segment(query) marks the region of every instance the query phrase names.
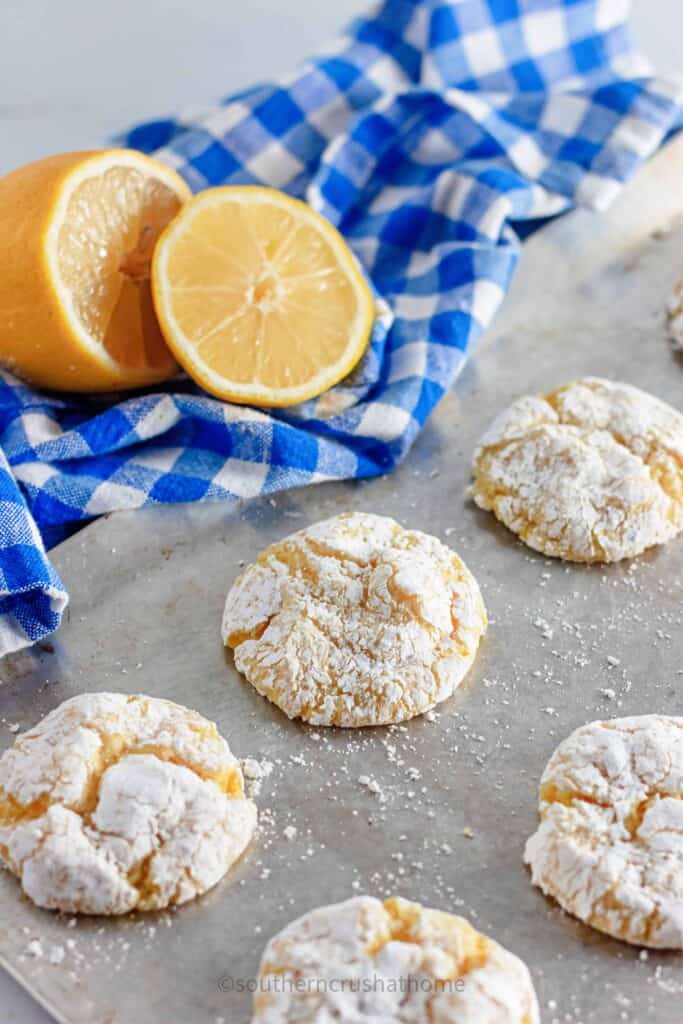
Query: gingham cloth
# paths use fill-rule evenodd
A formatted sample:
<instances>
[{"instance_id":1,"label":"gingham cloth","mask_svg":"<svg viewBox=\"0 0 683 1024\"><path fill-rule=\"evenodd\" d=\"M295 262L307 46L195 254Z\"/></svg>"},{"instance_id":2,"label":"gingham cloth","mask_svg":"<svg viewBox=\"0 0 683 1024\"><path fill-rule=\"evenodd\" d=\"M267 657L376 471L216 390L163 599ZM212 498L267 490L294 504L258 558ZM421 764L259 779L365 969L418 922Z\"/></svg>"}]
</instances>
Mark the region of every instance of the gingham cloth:
<instances>
[{"instance_id":1,"label":"gingham cloth","mask_svg":"<svg viewBox=\"0 0 683 1024\"><path fill-rule=\"evenodd\" d=\"M286 80L253 88L200 115L141 124L119 140L173 165L196 191L215 184L257 182L300 195L339 227L365 268L378 297L378 316L368 353L353 376L322 397L286 411L266 412L217 402L183 379L148 394L125 399L65 398L36 393L5 373L0 391L0 653L17 649L56 629L67 597L44 552L38 528L48 548L85 520L105 512L167 502L246 498L316 481L376 475L390 470L404 455L502 300L515 264L519 244L511 223L545 217L581 203L602 209L678 120L681 87L655 78L631 46L623 0L388 0L366 17L358 18L336 42Z\"/></svg>"}]
</instances>

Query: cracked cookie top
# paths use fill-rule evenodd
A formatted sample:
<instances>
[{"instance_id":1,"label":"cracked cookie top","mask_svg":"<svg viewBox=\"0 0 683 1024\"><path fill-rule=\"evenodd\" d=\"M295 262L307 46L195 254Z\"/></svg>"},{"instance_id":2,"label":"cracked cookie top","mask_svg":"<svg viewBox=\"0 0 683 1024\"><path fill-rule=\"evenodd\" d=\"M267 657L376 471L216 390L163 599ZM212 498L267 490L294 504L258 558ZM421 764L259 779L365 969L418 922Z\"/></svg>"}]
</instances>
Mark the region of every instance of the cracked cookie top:
<instances>
[{"instance_id":1,"label":"cracked cookie top","mask_svg":"<svg viewBox=\"0 0 683 1024\"><path fill-rule=\"evenodd\" d=\"M589 723L575 731L557 749L543 773L540 788L540 826L526 844L525 861L531 866L533 882L579 919L605 933L631 943L658 948L683 949L683 718L652 715Z\"/></svg>"},{"instance_id":2,"label":"cracked cookie top","mask_svg":"<svg viewBox=\"0 0 683 1024\"><path fill-rule=\"evenodd\" d=\"M434 537L402 527L390 518L369 514L341 514L292 535L262 551L257 563L249 566L228 592L222 627L223 641L234 649L235 664L258 691L279 706L291 718L298 717L316 725L367 726L400 722L422 713L453 694L473 661L486 624L485 610L477 583L460 558Z\"/></svg>"},{"instance_id":3,"label":"cracked cookie top","mask_svg":"<svg viewBox=\"0 0 683 1024\"><path fill-rule=\"evenodd\" d=\"M245 849L256 825L256 807L245 798L241 768L213 724L193 711L165 700L111 693L82 694L63 702L0 757L0 854L7 867L19 877L24 891L39 906L77 913L120 914L135 909L158 909L190 900L213 886Z\"/></svg>"},{"instance_id":4,"label":"cracked cookie top","mask_svg":"<svg viewBox=\"0 0 683 1024\"><path fill-rule=\"evenodd\" d=\"M544 396L524 397L515 402L494 421L474 454L472 496L479 507L490 511L529 546L548 555L578 562L610 562L637 555L649 547L669 540L683 528L683 415L669 405L634 387L587 376Z\"/></svg>"},{"instance_id":5,"label":"cracked cookie top","mask_svg":"<svg viewBox=\"0 0 683 1024\"><path fill-rule=\"evenodd\" d=\"M288 926L268 943L260 965L252 1024L316 1024L334 1020L373 1024L423 1024L427 1021L456 1024L539 1024L539 1009L529 973L523 962L489 938L479 934L465 919L398 898L382 901L362 895L336 905L316 908Z\"/></svg>"}]
</instances>

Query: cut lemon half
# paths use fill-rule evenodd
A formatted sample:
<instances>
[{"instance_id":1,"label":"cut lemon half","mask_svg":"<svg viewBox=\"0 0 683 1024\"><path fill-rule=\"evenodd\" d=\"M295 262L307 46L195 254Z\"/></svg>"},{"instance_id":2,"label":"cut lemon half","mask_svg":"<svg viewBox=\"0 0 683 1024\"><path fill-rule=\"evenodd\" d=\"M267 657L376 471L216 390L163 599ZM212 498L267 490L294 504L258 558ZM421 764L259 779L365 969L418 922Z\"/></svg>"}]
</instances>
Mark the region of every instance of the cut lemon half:
<instances>
[{"instance_id":1,"label":"cut lemon half","mask_svg":"<svg viewBox=\"0 0 683 1024\"><path fill-rule=\"evenodd\" d=\"M162 234L153 257L153 297L165 339L188 374L205 389L223 399L265 406L287 406L321 394L348 374L361 357L367 345L374 318L374 300L352 253L334 227L304 203L272 189L249 186L210 189L193 198Z\"/></svg>"},{"instance_id":2,"label":"cut lemon half","mask_svg":"<svg viewBox=\"0 0 683 1024\"><path fill-rule=\"evenodd\" d=\"M171 169L133 150L111 150L59 154L25 166L0 178L0 359L3 365L41 387L72 391L103 391L148 385L168 378L178 367L159 329L151 298L150 265L156 239L191 193L184 181Z\"/></svg>"}]
</instances>

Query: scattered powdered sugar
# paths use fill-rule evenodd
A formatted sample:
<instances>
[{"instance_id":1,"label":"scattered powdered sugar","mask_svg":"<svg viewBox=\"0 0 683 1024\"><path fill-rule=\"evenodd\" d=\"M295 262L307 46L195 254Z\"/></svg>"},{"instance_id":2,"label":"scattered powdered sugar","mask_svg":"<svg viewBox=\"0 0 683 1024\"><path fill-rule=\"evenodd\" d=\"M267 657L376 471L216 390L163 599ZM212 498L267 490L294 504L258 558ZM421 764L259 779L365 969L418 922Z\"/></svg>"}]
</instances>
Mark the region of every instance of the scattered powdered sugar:
<instances>
[{"instance_id":1,"label":"scattered powdered sugar","mask_svg":"<svg viewBox=\"0 0 683 1024\"><path fill-rule=\"evenodd\" d=\"M378 797L382 803L386 798L380 785L376 779L364 774L358 777L359 784L367 788L369 792Z\"/></svg>"},{"instance_id":2,"label":"scattered powdered sugar","mask_svg":"<svg viewBox=\"0 0 683 1024\"><path fill-rule=\"evenodd\" d=\"M252 780L260 780L269 776L272 772L274 765L268 760L259 761L253 758L246 758L242 763L242 767L245 778Z\"/></svg>"},{"instance_id":3,"label":"scattered powdered sugar","mask_svg":"<svg viewBox=\"0 0 683 1024\"><path fill-rule=\"evenodd\" d=\"M44 952L42 944L39 940L34 938L27 944L26 951L29 956L37 958L42 958Z\"/></svg>"},{"instance_id":4,"label":"scattered powdered sugar","mask_svg":"<svg viewBox=\"0 0 683 1024\"><path fill-rule=\"evenodd\" d=\"M670 995L681 997L683 996L683 980L672 974L671 969L667 970L660 964L655 969L654 973L649 981L653 982L663 991Z\"/></svg>"},{"instance_id":5,"label":"scattered powdered sugar","mask_svg":"<svg viewBox=\"0 0 683 1024\"><path fill-rule=\"evenodd\" d=\"M667 308L669 336L674 349L679 352L683 352L683 278L675 286L668 301Z\"/></svg>"},{"instance_id":6,"label":"scattered powdered sugar","mask_svg":"<svg viewBox=\"0 0 683 1024\"><path fill-rule=\"evenodd\" d=\"M265 759L261 761L248 757L242 763L242 769L246 782L248 795L253 798L261 795L263 780L267 779L271 774L274 766L272 762Z\"/></svg>"}]
</instances>

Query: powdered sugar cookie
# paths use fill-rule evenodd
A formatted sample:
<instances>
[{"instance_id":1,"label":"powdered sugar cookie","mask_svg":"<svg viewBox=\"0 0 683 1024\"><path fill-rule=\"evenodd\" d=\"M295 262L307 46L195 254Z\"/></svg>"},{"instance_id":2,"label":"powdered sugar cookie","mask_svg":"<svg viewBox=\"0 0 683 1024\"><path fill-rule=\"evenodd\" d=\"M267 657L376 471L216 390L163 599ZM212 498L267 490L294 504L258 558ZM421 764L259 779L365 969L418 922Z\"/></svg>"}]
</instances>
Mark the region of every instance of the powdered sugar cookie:
<instances>
[{"instance_id":1,"label":"powdered sugar cookie","mask_svg":"<svg viewBox=\"0 0 683 1024\"><path fill-rule=\"evenodd\" d=\"M359 513L340 515L304 529L267 548L234 584L228 595L222 625L223 641L235 650L235 664L258 691L279 706L290 718L299 717L316 725L365 726L400 722L420 714L453 694L472 662L487 622L478 584L461 560L435 537L403 528L390 518Z\"/></svg>"},{"instance_id":2,"label":"powdered sugar cookie","mask_svg":"<svg viewBox=\"0 0 683 1024\"><path fill-rule=\"evenodd\" d=\"M650 715L590 723L578 729L557 748L542 776L540 790L540 827L526 844L525 861L531 866L533 883L558 901L563 908L600 931L629 942L656 948L683 949L683 718Z\"/></svg>"},{"instance_id":3,"label":"powdered sugar cookie","mask_svg":"<svg viewBox=\"0 0 683 1024\"><path fill-rule=\"evenodd\" d=\"M521 960L478 932L464 919L399 898L383 902L368 896L361 896L339 904L315 909L288 926L268 943L260 965L252 1024L320 1024L331 1021L377 1024L420 1024L427 1021L451 1024L537 1024L540 1015L529 972Z\"/></svg>"},{"instance_id":4,"label":"powdered sugar cookie","mask_svg":"<svg viewBox=\"0 0 683 1024\"><path fill-rule=\"evenodd\" d=\"M672 344L675 351L683 353L683 278L675 286L669 299L667 308L669 335Z\"/></svg>"},{"instance_id":5,"label":"powdered sugar cookie","mask_svg":"<svg viewBox=\"0 0 683 1024\"><path fill-rule=\"evenodd\" d=\"M20 879L24 891L39 906L78 913L120 914L133 910L157 909L190 900L215 885L248 845L256 824L256 806L244 797L241 768L213 724L195 712L165 700L109 693L83 694L64 702L24 735L0 758L0 853L4 862Z\"/></svg>"},{"instance_id":6,"label":"powdered sugar cookie","mask_svg":"<svg viewBox=\"0 0 683 1024\"><path fill-rule=\"evenodd\" d=\"M521 398L496 419L480 443L474 458L474 480L470 493L481 508L490 510L529 546L545 554L579 562L610 562L639 554L647 548L673 538L683 527L683 414L654 397L631 386L591 377L579 380L544 396Z\"/></svg>"}]
</instances>

